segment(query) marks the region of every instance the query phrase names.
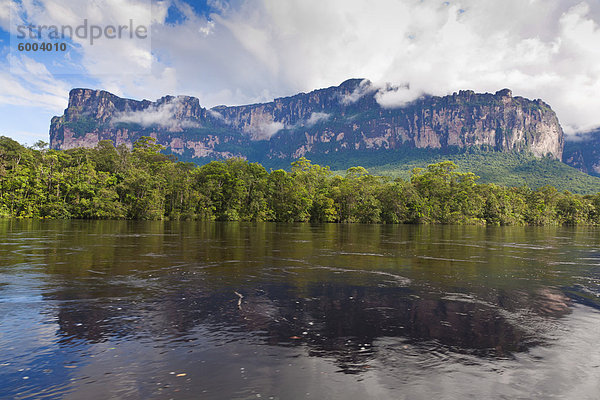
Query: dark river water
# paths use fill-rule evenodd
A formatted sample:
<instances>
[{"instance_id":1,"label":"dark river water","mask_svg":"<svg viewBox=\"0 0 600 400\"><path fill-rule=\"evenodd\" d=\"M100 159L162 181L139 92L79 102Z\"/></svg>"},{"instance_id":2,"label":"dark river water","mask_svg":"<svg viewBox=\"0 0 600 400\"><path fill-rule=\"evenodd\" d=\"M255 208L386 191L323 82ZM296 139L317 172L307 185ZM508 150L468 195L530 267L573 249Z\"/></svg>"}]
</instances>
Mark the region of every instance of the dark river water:
<instances>
[{"instance_id":1,"label":"dark river water","mask_svg":"<svg viewBox=\"0 0 600 400\"><path fill-rule=\"evenodd\" d=\"M600 399L600 230L581 228L419 226L137 222L31 221L0 220L0 399L58 398L91 400L112 398L127 399L465 399Z\"/></svg>"}]
</instances>

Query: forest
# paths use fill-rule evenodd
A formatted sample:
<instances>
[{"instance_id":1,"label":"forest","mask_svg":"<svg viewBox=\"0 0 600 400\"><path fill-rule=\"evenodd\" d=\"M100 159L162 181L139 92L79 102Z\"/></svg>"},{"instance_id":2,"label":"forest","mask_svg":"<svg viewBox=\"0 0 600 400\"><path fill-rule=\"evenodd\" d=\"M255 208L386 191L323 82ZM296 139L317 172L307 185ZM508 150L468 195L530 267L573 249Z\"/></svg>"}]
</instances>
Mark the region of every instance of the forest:
<instances>
[{"instance_id":1,"label":"forest","mask_svg":"<svg viewBox=\"0 0 600 400\"><path fill-rule=\"evenodd\" d=\"M31 147L26 147L7 137L0 137L0 217L8 218L175 220L261 221L288 222L375 223L515 225L600 225L600 194L582 195L559 191L551 185L533 189L526 186L506 187L490 183L481 184L473 173L458 172L453 162L445 161L414 169L408 179L374 176L361 166L350 167L343 175L334 173L327 167L313 164L305 157L293 162L289 171L281 169L268 171L261 165L237 158L211 162L202 166L177 161L175 157L161 153L163 147L147 136L137 141L131 150L123 145L116 147L109 141L100 142L94 149L80 148L63 151L47 149L47 144L42 141Z\"/></svg>"}]
</instances>

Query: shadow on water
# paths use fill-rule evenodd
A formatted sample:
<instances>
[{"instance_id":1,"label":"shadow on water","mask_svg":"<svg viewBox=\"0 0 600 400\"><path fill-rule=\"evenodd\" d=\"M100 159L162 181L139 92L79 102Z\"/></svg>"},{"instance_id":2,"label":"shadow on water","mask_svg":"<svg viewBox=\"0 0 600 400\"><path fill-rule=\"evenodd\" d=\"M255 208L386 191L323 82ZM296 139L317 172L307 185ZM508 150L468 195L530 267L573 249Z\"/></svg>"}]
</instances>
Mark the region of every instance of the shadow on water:
<instances>
[{"instance_id":1,"label":"shadow on water","mask_svg":"<svg viewBox=\"0 0 600 400\"><path fill-rule=\"evenodd\" d=\"M138 223L123 221L92 224L77 222L64 223L69 229L48 229L45 234L53 236L58 245L41 250L49 284L43 295L45 300L57 302L61 341L80 340L96 342L111 338L170 336L173 340L188 335L200 324L218 328L225 326L256 334L270 345L307 345L311 354L348 360L368 358L368 349L378 337L403 337L415 343L434 342L453 350L485 356L504 357L539 343L534 327L523 326L524 312L545 317L561 317L569 312L570 299L555 288L539 282L532 288L529 284L514 286L513 277L493 276L493 271L512 272L499 256L491 266L491 258L500 255L518 257L511 261L517 265L523 251L511 252L499 248L489 255L489 247L509 243L514 250L517 239L479 228L467 227L406 227L391 229L382 226L338 225L313 226L307 225L182 224ZM551 248L545 234L543 246L528 236L527 253ZM474 233L461 244L451 229ZM497 285L477 287L478 278L493 279ZM485 257L486 263L470 263Z\"/></svg>"},{"instance_id":2,"label":"shadow on water","mask_svg":"<svg viewBox=\"0 0 600 400\"><path fill-rule=\"evenodd\" d=\"M216 348L236 342L303 351L304 356L328 359L344 374L362 374L370 370L379 358L378 345L393 338L397 351L464 355L481 359L514 359L515 355L552 342L548 332L579 303L598 308L599 248L596 230L561 228L514 228L281 224L48 221L0 221L1 249L7 256L0 265L0 308L24 293L37 293L44 312L53 315L56 323L55 344L66 351L88 345L142 343L158 348Z\"/></svg>"}]
</instances>

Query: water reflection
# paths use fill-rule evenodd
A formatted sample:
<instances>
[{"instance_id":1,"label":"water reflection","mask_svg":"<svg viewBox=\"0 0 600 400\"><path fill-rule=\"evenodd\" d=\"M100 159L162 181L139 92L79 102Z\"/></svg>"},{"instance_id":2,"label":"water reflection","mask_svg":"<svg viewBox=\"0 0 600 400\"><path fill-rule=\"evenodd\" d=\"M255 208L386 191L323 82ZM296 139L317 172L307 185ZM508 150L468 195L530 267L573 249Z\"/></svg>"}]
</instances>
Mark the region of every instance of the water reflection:
<instances>
[{"instance_id":1,"label":"water reflection","mask_svg":"<svg viewBox=\"0 0 600 400\"><path fill-rule=\"evenodd\" d=\"M542 326L537 326L533 315L558 318L568 313L570 300L560 293L547 288L529 296L525 293L499 294L495 304L464 295L449 295L440 297L438 293L425 293L406 288L377 288L324 283L307 288L307 297L295 297L295 288L264 283L259 288L242 290L244 300L238 305L236 294L230 291L211 292L209 288L199 285L196 290L174 290L169 296L144 299L115 299L108 302L66 299L58 292L46 298L53 300L70 300L58 302L58 318L60 343L66 344L83 340L94 343L110 340L146 339L157 338L168 342L195 341L195 330L199 325L226 332L243 332L260 338L268 345L305 346L310 354L334 359L343 371L353 373L363 371L372 356L371 348L377 339L383 337L403 337L409 343L434 343L448 350L486 357L505 357L543 342ZM526 314L521 308L526 306L530 308Z\"/></svg>"},{"instance_id":2,"label":"water reflection","mask_svg":"<svg viewBox=\"0 0 600 400\"><path fill-rule=\"evenodd\" d=\"M163 384L172 364L205 373L168 384L185 392L170 392L171 397L204 391L223 394L228 384L243 376L214 376L204 367L208 364L221 371L238 362L261 364L270 375L282 370L288 357L300 360L321 359L339 372L364 380L394 376L395 384L408 384L393 372L402 359L415 369L404 373L420 375L427 371L484 363L520 362L522 356L551 346L562 337L564 325L577 303L598 308L599 248L596 230L560 228L515 228L257 224L49 221L0 221L2 260L0 266L0 326L6 334L0 337L1 373L7 380L0 387L13 396L34 397L49 389L80 393L72 380L93 384L109 381L115 370L131 370L115 392L98 392L110 396L158 397L154 384ZM246 397L258 389L238 381L227 397ZM18 325L26 317L30 332ZM270 380L272 393L283 390ZM116 350L128 360L111 358ZM85 375L76 375L82 365L87 365ZM24 355L38 348L35 359ZM15 304L28 311L14 312ZM313 389L325 394L324 386ZM192 357L200 351L202 360Z\"/></svg>"}]
</instances>

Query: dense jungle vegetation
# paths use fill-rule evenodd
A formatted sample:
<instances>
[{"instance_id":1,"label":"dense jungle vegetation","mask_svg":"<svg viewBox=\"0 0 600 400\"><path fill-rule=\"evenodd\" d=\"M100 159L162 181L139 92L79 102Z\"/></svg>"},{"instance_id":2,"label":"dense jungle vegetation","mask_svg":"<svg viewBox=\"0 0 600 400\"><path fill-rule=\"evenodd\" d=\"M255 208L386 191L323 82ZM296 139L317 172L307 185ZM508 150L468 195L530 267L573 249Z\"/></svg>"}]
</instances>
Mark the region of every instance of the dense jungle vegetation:
<instances>
[{"instance_id":1,"label":"dense jungle vegetation","mask_svg":"<svg viewBox=\"0 0 600 400\"><path fill-rule=\"evenodd\" d=\"M178 162L171 156L161 154L162 147L146 136L136 142L132 150L104 141L92 149L81 148L64 151L47 150L43 141L28 149L8 137L0 137L0 216L66 219L184 219L241 221L315 222L407 223L482 224L504 225L600 224L600 195L579 195L546 186L534 190L527 187L505 187L490 183L479 184L474 173L457 172L454 162L444 161L413 170L408 180L371 175L364 167L352 167L342 176L302 158L292 163L290 171L281 170L267 171L263 166L240 159L214 161L199 167L191 163Z\"/></svg>"},{"instance_id":2,"label":"dense jungle vegetation","mask_svg":"<svg viewBox=\"0 0 600 400\"><path fill-rule=\"evenodd\" d=\"M329 166L334 173L344 174L347 168L358 165L365 167L371 174L409 179L414 168L425 168L429 165L445 161L453 161L457 166L456 172L472 172L480 177L477 183L494 183L501 186L528 186L534 189L548 185L554 186L557 190L581 194L592 194L600 192L600 177L592 176L551 157L539 158L528 152L500 152L488 147L477 147L460 148L452 147L443 149L413 148L390 150L337 152L328 154L312 154L308 157L314 163ZM266 159L260 163L267 167L289 169L289 161ZM589 156L587 160L594 160L594 156Z\"/></svg>"}]
</instances>

